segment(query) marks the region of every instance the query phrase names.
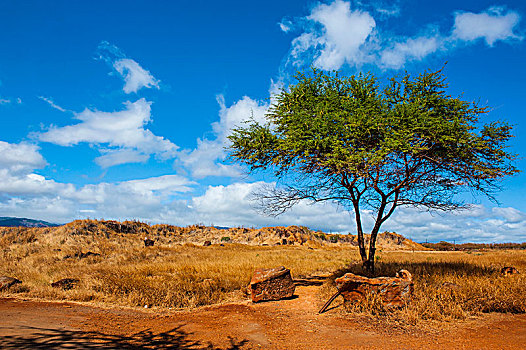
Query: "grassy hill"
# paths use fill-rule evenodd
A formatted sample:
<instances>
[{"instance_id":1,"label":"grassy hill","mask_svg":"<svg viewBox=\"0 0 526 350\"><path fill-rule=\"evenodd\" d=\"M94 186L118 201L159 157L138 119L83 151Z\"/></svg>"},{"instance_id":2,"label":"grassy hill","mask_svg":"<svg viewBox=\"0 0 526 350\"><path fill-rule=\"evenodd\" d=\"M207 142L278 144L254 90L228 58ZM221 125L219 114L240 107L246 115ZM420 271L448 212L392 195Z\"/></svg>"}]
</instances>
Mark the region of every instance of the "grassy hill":
<instances>
[{"instance_id":1,"label":"grassy hill","mask_svg":"<svg viewBox=\"0 0 526 350\"><path fill-rule=\"evenodd\" d=\"M182 227L162 224L156 225L149 225L145 223L134 221L119 222L115 221L93 220L77 220L55 229L55 235L63 236L78 235L97 235L109 237L115 235L138 235L140 239L147 237L156 241L155 245L162 245L166 246L189 243L201 245L208 241L212 244L225 244L234 243L259 246L294 245L303 245L313 248L325 246L357 246L357 236L349 234L330 234L319 231L314 231L302 226L251 228L240 227L230 228L220 228L211 226L193 225ZM395 250L429 250L423 246L396 233L386 232L378 234L377 245L378 249ZM367 234L365 240L368 245L369 239Z\"/></svg>"}]
</instances>

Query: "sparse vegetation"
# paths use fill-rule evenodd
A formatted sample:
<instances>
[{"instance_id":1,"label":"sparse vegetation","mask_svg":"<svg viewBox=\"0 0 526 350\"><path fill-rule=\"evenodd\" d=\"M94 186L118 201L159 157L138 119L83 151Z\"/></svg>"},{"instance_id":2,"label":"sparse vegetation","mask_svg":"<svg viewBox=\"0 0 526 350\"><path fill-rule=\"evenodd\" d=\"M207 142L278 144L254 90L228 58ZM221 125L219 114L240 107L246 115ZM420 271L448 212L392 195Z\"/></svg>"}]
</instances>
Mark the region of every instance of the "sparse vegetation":
<instances>
[{"instance_id":1,"label":"sparse vegetation","mask_svg":"<svg viewBox=\"0 0 526 350\"><path fill-rule=\"evenodd\" d=\"M386 252L379 254L381 260L377 262L377 270L374 276L393 276L402 268L412 272L415 288L413 300L406 306L400 309L387 310L377 296L371 295L363 304L345 305L346 312L359 316L392 322L402 325L416 325L424 321L445 321L460 320L477 314L491 312L526 313L526 276L522 274L507 276L501 275L501 267L505 264L516 267L521 271L526 271L526 255L524 251L510 250L492 250L476 255L465 252L420 252L416 253ZM338 277L348 272L364 274L360 265L352 265L336 272L333 276ZM333 283L329 282L322 289L323 298L328 298L334 291Z\"/></svg>"},{"instance_id":2,"label":"sparse vegetation","mask_svg":"<svg viewBox=\"0 0 526 350\"><path fill-rule=\"evenodd\" d=\"M423 246L434 250L445 251L472 251L490 249L500 249L504 250L513 249L526 249L526 243L493 243L489 244L483 243L466 243L458 244L442 241L436 243L422 243Z\"/></svg>"},{"instance_id":3,"label":"sparse vegetation","mask_svg":"<svg viewBox=\"0 0 526 350\"><path fill-rule=\"evenodd\" d=\"M239 301L247 298L243 293L256 267L287 266L295 278L322 274L339 276L346 272L363 274L358 250L353 244L333 243L328 242L333 235L326 235L327 243L316 245L315 239L324 240L320 236L297 241L295 245L262 246L268 241L259 230L259 243L252 245L236 243L237 237L234 231L228 231L232 243L220 246L224 231L214 231L217 236L205 236L197 227L177 228L166 225L149 226L138 222L118 222L78 221L56 228L0 228L0 274L19 278L23 283L1 292L1 296L15 295L56 300L73 300L132 306L143 306L167 308L189 308L228 301ZM401 268L407 269L413 274L415 289L413 301L405 308L388 312L373 296L365 304L349 306L346 312L412 326L423 321L447 321L461 319L484 312L526 313L526 253L522 250L490 250L482 252L393 251L383 249L378 252L376 275L393 276ZM75 278L81 281L71 290L52 288L50 283L64 278ZM320 289L319 306L335 291L330 280ZM514 266L522 273L503 277L499 270L504 266ZM146 234L156 240L154 247L145 247L142 240ZM204 248L201 243L204 238L217 242ZM386 238L400 240L401 235L389 234ZM195 233L196 244L188 243ZM200 227L205 231L210 228ZM392 248L396 245L385 245Z\"/></svg>"}]
</instances>

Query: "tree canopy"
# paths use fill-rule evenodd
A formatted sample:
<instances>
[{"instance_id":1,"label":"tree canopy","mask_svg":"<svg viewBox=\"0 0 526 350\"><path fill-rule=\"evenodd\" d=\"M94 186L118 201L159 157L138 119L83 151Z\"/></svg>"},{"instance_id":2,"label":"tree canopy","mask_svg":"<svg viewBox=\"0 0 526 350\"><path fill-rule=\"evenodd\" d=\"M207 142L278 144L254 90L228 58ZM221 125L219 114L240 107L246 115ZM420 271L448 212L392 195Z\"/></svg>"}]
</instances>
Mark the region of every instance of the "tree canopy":
<instances>
[{"instance_id":1,"label":"tree canopy","mask_svg":"<svg viewBox=\"0 0 526 350\"><path fill-rule=\"evenodd\" d=\"M297 82L281 90L268 112L266 125L251 121L244 126L236 128L229 137L231 143L229 154L232 159L246 165L250 172L271 171L278 180L279 186L258 195L265 203L267 213L280 214L301 200L322 201L334 201L354 211L361 257L366 268L374 270L374 260L376 236L381 226L398 206L412 206L429 209L452 210L466 207L456 196L459 192L468 191L480 193L492 199L499 188L500 180L519 171L512 165L515 156L507 151L507 144L511 137L511 126L504 122L496 121L481 125L479 118L490 110L446 93L447 83L442 71L426 72L414 77L408 74L392 78L382 86L373 74L342 76L337 72L328 73L315 70L308 73L297 73ZM373 209L376 223L372 229L368 258L365 250L361 214L362 209Z\"/></svg>"}]
</instances>

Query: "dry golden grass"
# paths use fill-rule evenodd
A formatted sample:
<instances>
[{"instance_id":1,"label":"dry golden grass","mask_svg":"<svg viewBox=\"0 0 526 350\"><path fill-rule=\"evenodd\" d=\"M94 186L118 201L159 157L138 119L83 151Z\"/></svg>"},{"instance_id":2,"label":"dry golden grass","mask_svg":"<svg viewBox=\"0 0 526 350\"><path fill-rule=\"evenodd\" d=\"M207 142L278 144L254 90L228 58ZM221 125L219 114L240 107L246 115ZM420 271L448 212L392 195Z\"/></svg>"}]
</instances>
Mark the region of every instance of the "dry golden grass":
<instances>
[{"instance_id":1,"label":"dry golden grass","mask_svg":"<svg viewBox=\"0 0 526 350\"><path fill-rule=\"evenodd\" d=\"M412 272L415 289L412 301L400 309L386 309L377 296L371 294L365 302L346 306L346 312L367 317L385 320L402 325L416 325L424 321L446 321L459 320L482 313L491 312L516 313L526 313L526 250L489 250L481 252L384 252L379 255L375 273L376 276L393 276L402 268ZM352 265L336 272L333 276L338 277L347 272L363 274L359 265ZM513 266L524 273L505 276L499 272L503 266ZM335 291L332 281L324 286L321 294L323 298L327 298Z\"/></svg>"},{"instance_id":2,"label":"dry golden grass","mask_svg":"<svg viewBox=\"0 0 526 350\"><path fill-rule=\"evenodd\" d=\"M291 269L296 276L330 272L349 263L354 255L340 247L331 247L321 250L309 249L305 246L253 246L230 243L205 247L187 243L180 244L168 236L159 238L154 247L145 247L143 243L144 232L124 234L107 234L103 232L86 234L80 229L75 230L66 227L55 229L3 229L0 239L0 275L12 276L22 280L23 284L10 291L26 297L100 302L132 306L151 306L180 308L193 307L243 298L242 289L248 285L253 271L257 267L272 267L283 265ZM76 278L81 281L76 288L67 291L50 287L51 283L63 278ZM78 258L80 254L89 251L101 255ZM5 290L1 295L9 295Z\"/></svg>"},{"instance_id":3,"label":"dry golden grass","mask_svg":"<svg viewBox=\"0 0 526 350\"><path fill-rule=\"evenodd\" d=\"M132 306L150 306L164 308L189 308L216 303L246 299L242 292L249 282L254 269L260 267L287 266L295 277L334 273L335 277L347 272L362 273L357 249L350 245L319 245L314 249L307 245L263 246L228 243L205 247L184 242L179 233L172 232L167 228L164 234L156 236L155 247L144 247L143 239L148 230L137 230L127 233L116 233L95 221L84 221L57 228L30 229L16 228L0 230L0 274L18 278L24 282L6 291L1 291L0 296L16 295L54 300L73 300ZM358 315L392 321L404 325L415 325L422 321L447 321L461 319L483 312L505 312L526 313L526 250L469 252L397 252L381 250L378 254L377 275L392 276L400 269L408 269L413 275L416 290L413 299L405 308L388 312L374 295L366 303L349 306L346 311ZM68 290L52 288L50 283L63 278L75 278L81 280L75 289ZM329 280L320 290L320 305L336 290ZM522 274L507 276L499 274L502 266L515 266ZM80 254L89 251L98 254L80 258ZM458 285L457 290L444 286L445 282Z\"/></svg>"}]
</instances>

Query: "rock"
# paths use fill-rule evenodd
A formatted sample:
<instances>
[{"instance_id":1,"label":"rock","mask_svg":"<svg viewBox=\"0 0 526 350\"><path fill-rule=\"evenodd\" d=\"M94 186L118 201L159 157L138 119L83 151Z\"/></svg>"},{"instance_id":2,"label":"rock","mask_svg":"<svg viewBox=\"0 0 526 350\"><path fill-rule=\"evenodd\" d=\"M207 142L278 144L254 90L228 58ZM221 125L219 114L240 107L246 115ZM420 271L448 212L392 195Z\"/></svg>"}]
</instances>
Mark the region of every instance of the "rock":
<instances>
[{"instance_id":1,"label":"rock","mask_svg":"<svg viewBox=\"0 0 526 350\"><path fill-rule=\"evenodd\" d=\"M74 255L67 255L62 259L66 259L75 258L82 259L91 256L100 256L100 254L89 251L85 253L82 252L73 254Z\"/></svg>"},{"instance_id":2,"label":"rock","mask_svg":"<svg viewBox=\"0 0 526 350\"><path fill-rule=\"evenodd\" d=\"M85 253L80 252L77 256L79 259L85 258L91 256L100 256L100 254L98 253L96 253L89 251Z\"/></svg>"},{"instance_id":3,"label":"rock","mask_svg":"<svg viewBox=\"0 0 526 350\"><path fill-rule=\"evenodd\" d=\"M291 297L294 293L295 289L295 285L291 277L290 270L282 266L277 268L265 269L259 268L255 270L250 285L251 297L253 302L267 301L274 300L278 300Z\"/></svg>"},{"instance_id":4,"label":"rock","mask_svg":"<svg viewBox=\"0 0 526 350\"><path fill-rule=\"evenodd\" d=\"M211 241L205 241L203 244L203 246L210 246L211 245Z\"/></svg>"},{"instance_id":5,"label":"rock","mask_svg":"<svg viewBox=\"0 0 526 350\"><path fill-rule=\"evenodd\" d=\"M147 237L144 238L144 243L145 247L152 246L154 246L154 240L150 239Z\"/></svg>"},{"instance_id":6,"label":"rock","mask_svg":"<svg viewBox=\"0 0 526 350\"><path fill-rule=\"evenodd\" d=\"M51 286L55 288L61 288L64 290L69 290L75 287L80 281L77 279L70 278L66 278L52 283Z\"/></svg>"},{"instance_id":7,"label":"rock","mask_svg":"<svg viewBox=\"0 0 526 350\"><path fill-rule=\"evenodd\" d=\"M9 289L13 285L22 283L21 281L15 278L6 276L0 276L0 290L5 290Z\"/></svg>"},{"instance_id":8,"label":"rock","mask_svg":"<svg viewBox=\"0 0 526 350\"><path fill-rule=\"evenodd\" d=\"M369 278L349 273L335 280L336 286L343 297L345 302L351 302L364 300L367 293L375 293L379 295L386 306L403 306L410 300L414 290L414 286L411 274L406 270L401 270L397 273L397 277L385 277Z\"/></svg>"},{"instance_id":9,"label":"rock","mask_svg":"<svg viewBox=\"0 0 526 350\"><path fill-rule=\"evenodd\" d=\"M508 266L510 267L503 267L501 270L501 274L506 275L519 274L519 271L514 267Z\"/></svg>"}]
</instances>

